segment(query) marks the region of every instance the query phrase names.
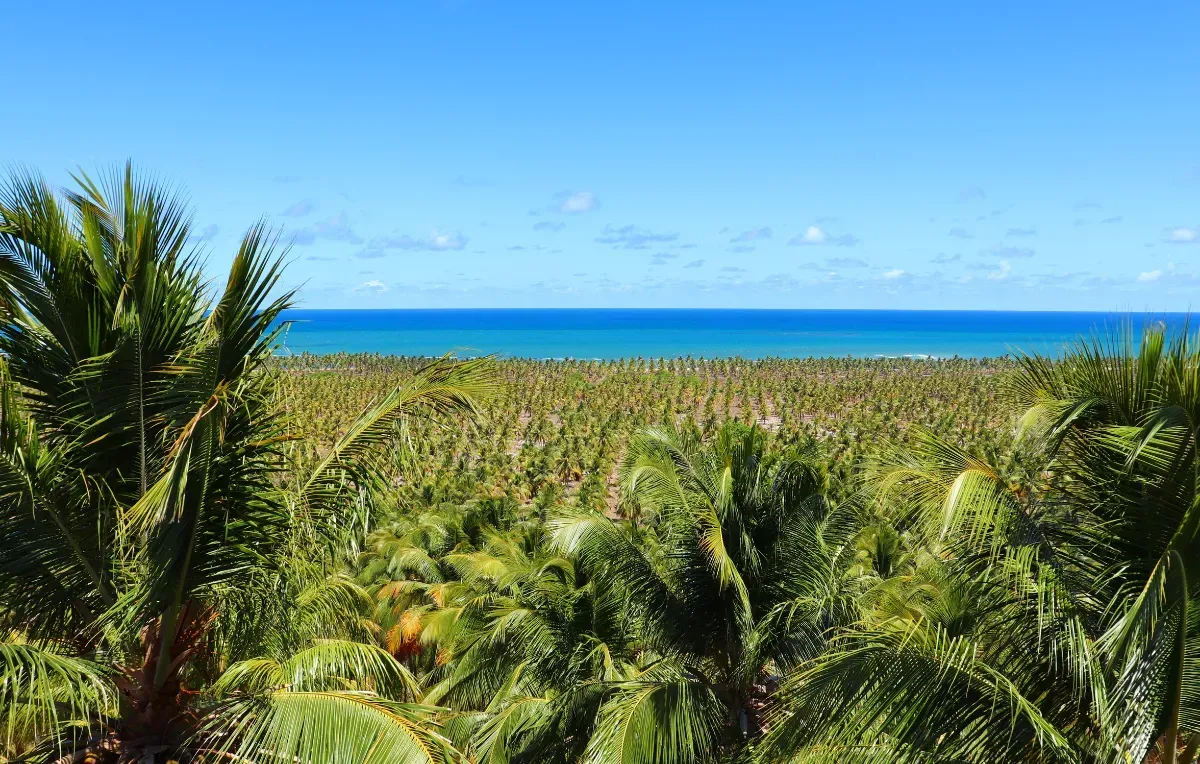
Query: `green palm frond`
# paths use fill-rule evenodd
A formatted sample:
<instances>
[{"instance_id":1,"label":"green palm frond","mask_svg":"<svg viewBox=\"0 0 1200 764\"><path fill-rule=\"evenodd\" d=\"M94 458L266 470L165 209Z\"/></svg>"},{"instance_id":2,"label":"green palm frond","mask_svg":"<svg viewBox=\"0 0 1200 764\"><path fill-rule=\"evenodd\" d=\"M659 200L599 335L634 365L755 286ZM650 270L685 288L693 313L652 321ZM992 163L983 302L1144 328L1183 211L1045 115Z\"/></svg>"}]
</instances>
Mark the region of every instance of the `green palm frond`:
<instances>
[{"instance_id":1,"label":"green palm frond","mask_svg":"<svg viewBox=\"0 0 1200 764\"><path fill-rule=\"evenodd\" d=\"M89 621L116 600L100 547L101 535L94 518L94 492L103 488L89 483L80 473L67 470L68 447L43 444L36 424L19 409L8 379L0 379L0 527L4 527L5 553L0 556L0 594L7 610L0 618L14 621L27 633L51 638Z\"/></svg>"},{"instance_id":2,"label":"green palm frond","mask_svg":"<svg viewBox=\"0 0 1200 764\"><path fill-rule=\"evenodd\" d=\"M203 760L222 761L232 756L256 762L265 758L334 764L443 764L462 760L451 744L438 730L432 718L437 709L385 700L369 692L349 691L303 692L283 690L260 695L238 697L223 703L212 712L195 744Z\"/></svg>"},{"instance_id":3,"label":"green palm frond","mask_svg":"<svg viewBox=\"0 0 1200 764\"><path fill-rule=\"evenodd\" d=\"M370 594L361 586L345 573L336 573L318 579L301 589L295 596L293 618L299 633L310 639L334 638L338 636L363 636L362 614L369 612L373 603Z\"/></svg>"},{"instance_id":4,"label":"green palm frond","mask_svg":"<svg viewBox=\"0 0 1200 764\"><path fill-rule=\"evenodd\" d=\"M347 640L321 640L281 661L263 658L250 659L231 665L214 684L211 691L216 697L225 697L236 693L251 694L280 690L304 692L313 691L333 691L349 689L366 690L387 699L405 701L415 700L419 694L417 681L408 670L387 652L376 646Z\"/></svg>"},{"instance_id":5,"label":"green palm frond","mask_svg":"<svg viewBox=\"0 0 1200 764\"><path fill-rule=\"evenodd\" d=\"M371 456L380 446L396 438L399 426L409 417L421 416L435 419L457 413L478 413L478 403L493 392L496 386L495 368L491 358L486 357L464 361L455 361L447 357L438 360L417 371L411 379L399 385L380 400L366 409L338 440L324 457L309 473L297 491L295 500L299 509L326 523L333 517L347 491L355 487L376 485L377 476Z\"/></svg>"},{"instance_id":6,"label":"green palm frond","mask_svg":"<svg viewBox=\"0 0 1200 764\"><path fill-rule=\"evenodd\" d=\"M470 739L470 747L475 761L488 764L508 764L514 759L514 753L522 751L524 737L533 736L553 722L554 703L546 698L514 695L509 695L485 716Z\"/></svg>"},{"instance_id":7,"label":"green palm frond","mask_svg":"<svg viewBox=\"0 0 1200 764\"><path fill-rule=\"evenodd\" d=\"M1173 745L1179 729L1186 667L1186 651L1189 598L1187 565L1183 556L1174 548L1165 555L1143 590L1099 642L1098 646L1115 670L1118 679L1103 704L1097 709L1105 739L1102 745L1119 754L1129 752L1136 758L1142 757L1162 734Z\"/></svg>"},{"instance_id":8,"label":"green palm frond","mask_svg":"<svg viewBox=\"0 0 1200 764\"><path fill-rule=\"evenodd\" d=\"M85 739L104 729L105 723L116 711L117 689L108 673L99 665L91 661L61 653L51 646L43 646L17 641L0 641L0 755L47 739L56 740L76 731L82 731Z\"/></svg>"},{"instance_id":9,"label":"green palm frond","mask_svg":"<svg viewBox=\"0 0 1200 764\"><path fill-rule=\"evenodd\" d=\"M694 682L677 680L656 682L633 682L619 685L599 711L596 730L581 760L594 764L615 764L623 762L654 762L665 764L713 761L718 756L717 744L727 711L709 688Z\"/></svg>"},{"instance_id":10,"label":"green palm frond","mask_svg":"<svg viewBox=\"0 0 1200 764\"><path fill-rule=\"evenodd\" d=\"M760 761L806 761L806 750L814 749L813 761L828 760L826 751L880 742L895 753L894 761L928 761L930 756L965 761L1035 761L1074 760L1079 755L1053 722L1044 717L1036 697L1030 697L1011 679L979 657L979 646L961 637L952 637L940 628L917 628L861 630L845 638L846 642L788 680L780 690L771 731L760 750Z\"/></svg>"},{"instance_id":11,"label":"green palm frond","mask_svg":"<svg viewBox=\"0 0 1200 764\"><path fill-rule=\"evenodd\" d=\"M663 622L661 615L677 611L682 606L651 560L630 536L602 514L581 512L562 512L547 523L552 539L552 547L556 552L577 560L583 568L594 572L593 588L609 590L614 596L626 598L636 617L643 618L648 637L669 641L676 638L668 624Z\"/></svg>"}]
</instances>

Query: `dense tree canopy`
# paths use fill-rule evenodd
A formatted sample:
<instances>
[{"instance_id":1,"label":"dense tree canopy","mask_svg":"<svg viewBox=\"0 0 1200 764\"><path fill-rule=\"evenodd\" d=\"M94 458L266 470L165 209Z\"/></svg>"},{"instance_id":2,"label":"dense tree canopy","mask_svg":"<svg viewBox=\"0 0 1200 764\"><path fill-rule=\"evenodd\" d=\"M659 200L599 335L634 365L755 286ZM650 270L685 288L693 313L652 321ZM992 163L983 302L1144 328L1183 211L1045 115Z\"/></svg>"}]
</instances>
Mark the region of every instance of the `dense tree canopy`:
<instances>
[{"instance_id":1,"label":"dense tree canopy","mask_svg":"<svg viewBox=\"0 0 1200 764\"><path fill-rule=\"evenodd\" d=\"M205 282L187 211L174 195L125 168L98 183L81 176L74 191L55 191L35 175L12 176L0 201L0 760L330 762L1194 762L1200 749L1197 460L1200 389L1200 338L1156 325L1119 327L1067 347L1060 356L1005 359L630 359L618 362L287 356L279 252L262 225L246 234L222 288Z\"/></svg>"}]
</instances>

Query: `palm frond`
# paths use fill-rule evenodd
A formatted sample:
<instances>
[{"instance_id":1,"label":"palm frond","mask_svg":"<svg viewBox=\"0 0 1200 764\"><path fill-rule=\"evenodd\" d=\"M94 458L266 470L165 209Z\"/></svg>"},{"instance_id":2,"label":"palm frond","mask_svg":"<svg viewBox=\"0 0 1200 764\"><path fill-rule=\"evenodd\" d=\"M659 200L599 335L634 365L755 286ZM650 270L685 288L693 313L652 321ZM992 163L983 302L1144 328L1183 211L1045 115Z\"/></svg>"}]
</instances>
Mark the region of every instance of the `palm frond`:
<instances>
[{"instance_id":1,"label":"palm frond","mask_svg":"<svg viewBox=\"0 0 1200 764\"><path fill-rule=\"evenodd\" d=\"M296 493L296 502L300 510L326 522L335 517L340 498L357 486L373 486L378 474L370 457L371 453L400 434L397 427L409 416L427 416L435 419L457 413L478 414L478 402L490 394L496 387L495 366L489 357L456 362L447 357L438 360L417 371L411 379L399 385L380 400L366 409L307 476Z\"/></svg>"},{"instance_id":2,"label":"palm frond","mask_svg":"<svg viewBox=\"0 0 1200 764\"><path fill-rule=\"evenodd\" d=\"M621 762L653 762L664 764L702 762L715 760L718 751L716 746L726 711L707 686L683 680L658 682L633 682L620 685L600 709L596 730L581 760L593 764L615 764Z\"/></svg>"},{"instance_id":3,"label":"palm frond","mask_svg":"<svg viewBox=\"0 0 1200 764\"><path fill-rule=\"evenodd\" d=\"M217 707L206 721L204 730L196 741L202 760L221 761L231 756L252 761L265 759L309 762L315 764L443 764L463 759L439 730L432 718L437 709L385 700L369 692L357 691L303 692L285 691L234 698Z\"/></svg>"},{"instance_id":4,"label":"palm frond","mask_svg":"<svg viewBox=\"0 0 1200 764\"><path fill-rule=\"evenodd\" d=\"M106 721L116 710L117 690L111 678L101 666L88 660L63 654L51 647L21 642L0 642L0 740L6 750L46 739L58 740L77 728L89 734L102 730Z\"/></svg>"},{"instance_id":5,"label":"palm frond","mask_svg":"<svg viewBox=\"0 0 1200 764\"><path fill-rule=\"evenodd\" d=\"M963 637L950 637L942 629L861 630L787 681L780 691L769 734L760 750L763 760L803 760L806 749L853 748L867 742L882 742L896 753L895 761L926 761L930 755L965 761L1001 760L1034 761L1071 760L1079 755L1059 729L1041 713L1037 697L1028 697L1014 681L979 658L979 647Z\"/></svg>"}]
</instances>

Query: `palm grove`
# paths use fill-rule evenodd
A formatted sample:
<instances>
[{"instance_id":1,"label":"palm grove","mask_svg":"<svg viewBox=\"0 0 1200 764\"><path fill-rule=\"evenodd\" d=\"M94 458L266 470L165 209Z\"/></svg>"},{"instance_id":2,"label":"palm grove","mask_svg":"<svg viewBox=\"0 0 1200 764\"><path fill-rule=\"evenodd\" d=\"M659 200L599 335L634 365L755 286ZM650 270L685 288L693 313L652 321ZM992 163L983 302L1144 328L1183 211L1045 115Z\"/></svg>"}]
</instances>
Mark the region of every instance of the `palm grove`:
<instances>
[{"instance_id":1,"label":"palm grove","mask_svg":"<svg viewBox=\"0 0 1200 764\"><path fill-rule=\"evenodd\" d=\"M286 294L275 239L262 225L245 234L223 285L207 283L181 201L127 169L59 192L34 175L11 176L0 200L0 761L575 762L1195 762L1200 744L1200 611L1192 603L1197 570L1196 428L1200 418L1200 348L1196 337L1155 326L1078 341L1059 360L1022 356L999 376L1013 434L984 443L963 438L949 415L936 427L909 426L894 443L844 449L834 433L786 438L734 418L663 416L623 438L600 426L585 433L618 463L614 502L606 506L596 460L554 457L569 491L523 490L519 479L451 501L410 500L421 475L487 473L488 462L469 467L471 443L488 441L487 401L506 394L504 363L445 359L408 370L325 443L308 438L287 375L324 372L286 369L272 359Z\"/></svg>"}]
</instances>

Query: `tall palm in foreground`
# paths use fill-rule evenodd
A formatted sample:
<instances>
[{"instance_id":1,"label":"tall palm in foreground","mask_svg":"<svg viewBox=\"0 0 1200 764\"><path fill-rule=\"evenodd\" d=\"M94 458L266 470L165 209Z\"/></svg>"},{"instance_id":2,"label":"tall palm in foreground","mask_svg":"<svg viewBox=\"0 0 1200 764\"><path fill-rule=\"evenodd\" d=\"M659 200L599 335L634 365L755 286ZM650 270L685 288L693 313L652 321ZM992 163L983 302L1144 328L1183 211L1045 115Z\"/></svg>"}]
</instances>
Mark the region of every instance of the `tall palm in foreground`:
<instances>
[{"instance_id":1,"label":"tall palm in foreground","mask_svg":"<svg viewBox=\"0 0 1200 764\"><path fill-rule=\"evenodd\" d=\"M57 194L37 177L17 175L0 192L0 539L0 741L4 754L141 761L232 756L243 760L356 761L442 761L455 755L419 704L413 679L388 653L359 639L370 603L352 582L335 574L328 550L359 529L359 512L375 478L373 451L408 414L448 415L467 410L490 383L487 364L436 362L366 410L320 461L293 475L284 471L291 436L266 365L275 337L272 327L291 295L275 296L281 264L262 225L248 231L233 259L225 289L210 299L183 205L160 187L138 180L128 167L100 185L83 176L76 191Z\"/></svg>"},{"instance_id":2,"label":"tall palm in foreground","mask_svg":"<svg viewBox=\"0 0 1200 764\"><path fill-rule=\"evenodd\" d=\"M763 761L967 761L1193 762L1200 748L1200 570L1197 436L1200 425L1200 339L1157 326L1144 331L1138 345L1128 332L1076 344L1059 360L1025 357L1013 389L1023 407L1021 452L1007 471L929 435L919 438L913 449L884 464L877 478L880 493L923 541L924 562L915 573L896 578L865 619L836 639L832 649L792 677L781 691L771 733L759 752ZM1038 465L1034 470L1011 469L1023 463Z\"/></svg>"}]
</instances>

